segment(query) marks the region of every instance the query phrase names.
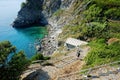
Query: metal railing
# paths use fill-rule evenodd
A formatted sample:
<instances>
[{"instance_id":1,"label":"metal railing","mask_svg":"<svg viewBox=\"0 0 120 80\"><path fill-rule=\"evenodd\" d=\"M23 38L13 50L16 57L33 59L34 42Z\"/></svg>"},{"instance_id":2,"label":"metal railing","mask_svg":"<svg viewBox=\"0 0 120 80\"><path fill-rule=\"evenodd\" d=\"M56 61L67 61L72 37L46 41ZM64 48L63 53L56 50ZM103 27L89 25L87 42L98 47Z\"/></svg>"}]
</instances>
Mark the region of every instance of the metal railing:
<instances>
[{"instance_id":1,"label":"metal railing","mask_svg":"<svg viewBox=\"0 0 120 80\"><path fill-rule=\"evenodd\" d=\"M91 68L86 69L78 71L71 73L58 76L57 79L66 77L74 75L79 74L79 76L83 77L81 78L87 77L87 75L89 75L91 71L104 67L116 64L118 65L119 62L120 64L120 61L116 61L114 62L110 62L112 63L105 64ZM119 66L116 70L116 72L120 72L120 68ZM106 73L102 73L100 74L99 75L99 76L103 76L101 74L105 74ZM111 73L114 73L114 71L111 71ZM106 74L108 74L107 72ZM85 73L84 74L84 72L85 72ZM110 73L110 72L109 71L109 73Z\"/></svg>"}]
</instances>

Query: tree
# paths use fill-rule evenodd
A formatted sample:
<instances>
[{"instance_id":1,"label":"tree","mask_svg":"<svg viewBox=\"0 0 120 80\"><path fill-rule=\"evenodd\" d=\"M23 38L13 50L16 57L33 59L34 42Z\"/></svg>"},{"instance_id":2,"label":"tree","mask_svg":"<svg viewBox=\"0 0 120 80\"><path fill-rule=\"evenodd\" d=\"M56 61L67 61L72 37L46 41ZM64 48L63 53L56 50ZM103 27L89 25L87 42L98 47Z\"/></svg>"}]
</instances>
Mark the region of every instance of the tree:
<instances>
[{"instance_id":1,"label":"tree","mask_svg":"<svg viewBox=\"0 0 120 80\"><path fill-rule=\"evenodd\" d=\"M21 51L17 53L16 52L16 47L12 45L11 44L9 41L2 41L4 42L0 42L0 80L18 80L22 72L26 69L29 64L29 61L25 56L23 51Z\"/></svg>"}]
</instances>

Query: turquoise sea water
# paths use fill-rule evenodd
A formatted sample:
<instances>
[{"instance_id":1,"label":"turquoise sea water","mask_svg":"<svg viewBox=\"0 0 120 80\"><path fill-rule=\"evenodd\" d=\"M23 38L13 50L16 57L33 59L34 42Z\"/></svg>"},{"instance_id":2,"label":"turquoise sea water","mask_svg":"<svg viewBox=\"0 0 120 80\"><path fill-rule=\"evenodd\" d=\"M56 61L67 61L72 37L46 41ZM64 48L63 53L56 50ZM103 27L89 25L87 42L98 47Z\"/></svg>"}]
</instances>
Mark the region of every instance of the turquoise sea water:
<instances>
[{"instance_id":1,"label":"turquoise sea water","mask_svg":"<svg viewBox=\"0 0 120 80\"><path fill-rule=\"evenodd\" d=\"M19 29L14 29L10 24L13 22L17 15L17 13L20 9L20 6L23 1L26 1L24 0L0 0L0 41L9 40L11 43L17 47L18 51L20 50L24 50L26 54L26 56L30 58L32 56L35 54L34 42L36 42L36 40L40 38L40 39L43 38L46 32L46 28L44 27L34 27L36 26L29 28L21 29L17 30Z\"/></svg>"}]
</instances>

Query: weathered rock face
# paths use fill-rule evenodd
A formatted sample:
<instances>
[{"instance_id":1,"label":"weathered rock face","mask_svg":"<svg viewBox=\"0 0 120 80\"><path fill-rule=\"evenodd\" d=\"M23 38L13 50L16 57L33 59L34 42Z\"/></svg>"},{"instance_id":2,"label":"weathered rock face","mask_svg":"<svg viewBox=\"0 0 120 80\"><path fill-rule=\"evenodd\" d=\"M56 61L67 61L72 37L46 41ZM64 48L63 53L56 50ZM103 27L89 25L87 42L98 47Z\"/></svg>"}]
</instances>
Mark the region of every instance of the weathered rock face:
<instances>
[{"instance_id":1,"label":"weathered rock face","mask_svg":"<svg viewBox=\"0 0 120 80\"><path fill-rule=\"evenodd\" d=\"M44 0L43 7L43 11L42 11L45 17L48 18L56 11L60 8L61 2L61 0Z\"/></svg>"},{"instance_id":2,"label":"weathered rock face","mask_svg":"<svg viewBox=\"0 0 120 80\"><path fill-rule=\"evenodd\" d=\"M43 0L27 0L27 2L25 4L18 13L18 15L14 22L13 23L13 27L18 27L16 28L21 27L26 27L36 24L36 25L39 24L43 25L47 24L47 22L44 18L44 14L43 16L42 11Z\"/></svg>"},{"instance_id":3,"label":"weathered rock face","mask_svg":"<svg viewBox=\"0 0 120 80\"><path fill-rule=\"evenodd\" d=\"M20 28L29 27L33 25L40 25L44 26L42 25L47 25L48 23L47 19L51 17L53 13L57 11L57 10L61 8L65 8L68 7L73 0L27 0L25 4L18 13L17 17L13 23L13 27Z\"/></svg>"},{"instance_id":4,"label":"weathered rock face","mask_svg":"<svg viewBox=\"0 0 120 80\"><path fill-rule=\"evenodd\" d=\"M62 1L61 8L68 8L71 4L71 3L75 1L76 0L60 0Z\"/></svg>"}]
</instances>

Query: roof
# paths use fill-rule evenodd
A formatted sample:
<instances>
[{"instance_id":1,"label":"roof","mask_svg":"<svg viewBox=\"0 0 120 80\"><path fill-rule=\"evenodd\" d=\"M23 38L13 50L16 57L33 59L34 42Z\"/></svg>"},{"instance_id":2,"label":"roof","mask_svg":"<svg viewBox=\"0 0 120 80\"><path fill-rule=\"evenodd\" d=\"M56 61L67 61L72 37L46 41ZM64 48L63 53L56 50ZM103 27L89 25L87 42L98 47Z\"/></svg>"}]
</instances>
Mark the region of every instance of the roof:
<instances>
[{"instance_id":1,"label":"roof","mask_svg":"<svg viewBox=\"0 0 120 80\"><path fill-rule=\"evenodd\" d=\"M66 42L65 43L72 45L77 47L77 46L89 44L87 42L83 41L73 38L67 38Z\"/></svg>"}]
</instances>

